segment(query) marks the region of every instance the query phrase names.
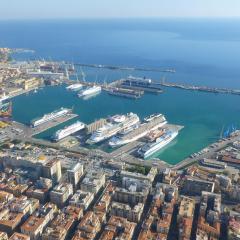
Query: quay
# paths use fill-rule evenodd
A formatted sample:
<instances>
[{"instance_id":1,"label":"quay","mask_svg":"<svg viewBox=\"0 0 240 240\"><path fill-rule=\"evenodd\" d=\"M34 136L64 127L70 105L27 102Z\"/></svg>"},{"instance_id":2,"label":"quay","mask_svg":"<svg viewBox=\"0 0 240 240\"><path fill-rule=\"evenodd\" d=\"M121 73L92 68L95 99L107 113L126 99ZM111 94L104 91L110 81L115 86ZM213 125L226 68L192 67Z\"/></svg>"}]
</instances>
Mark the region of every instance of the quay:
<instances>
[{"instance_id":1,"label":"quay","mask_svg":"<svg viewBox=\"0 0 240 240\"><path fill-rule=\"evenodd\" d=\"M218 94L217 93L221 94L225 94L240 95L240 89L232 89L222 88L218 88L203 86L199 86L183 84L174 83L166 82L161 82L160 84L164 87L168 87L177 88L185 90L196 91L212 93Z\"/></svg>"}]
</instances>

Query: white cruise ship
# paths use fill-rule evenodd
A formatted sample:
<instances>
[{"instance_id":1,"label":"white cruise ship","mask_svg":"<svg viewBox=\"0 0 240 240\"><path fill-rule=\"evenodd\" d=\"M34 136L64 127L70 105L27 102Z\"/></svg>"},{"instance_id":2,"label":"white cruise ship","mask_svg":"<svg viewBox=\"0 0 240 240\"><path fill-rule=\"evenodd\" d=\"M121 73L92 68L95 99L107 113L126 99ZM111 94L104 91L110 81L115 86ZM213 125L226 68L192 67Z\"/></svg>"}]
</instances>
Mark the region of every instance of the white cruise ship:
<instances>
[{"instance_id":1,"label":"white cruise ship","mask_svg":"<svg viewBox=\"0 0 240 240\"><path fill-rule=\"evenodd\" d=\"M175 139L178 134L178 131L168 131L163 135L155 140L156 141L152 143L148 143L143 146L144 147L139 148L138 152L139 156L140 156L145 159L146 158L147 158L160 150L165 146L170 143L173 139Z\"/></svg>"},{"instance_id":2,"label":"white cruise ship","mask_svg":"<svg viewBox=\"0 0 240 240\"><path fill-rule=\"evenodd\" d=\"M133 142L145 136L149 133L154 130L162 127L166 124L167 124L166 118L162 114L158 114L158 115L147 122L142 123L142 124L128 133L123 135L117 135L111 138L109 142L109 146L114 147L119 147L126 144Z\"/></svg>"},{"instance_id":3,"label":"white cruise ship","mask_svg":"<svg viewBox=\"0 0 240 240\"><path fill-rule=\"evenodd\" d=\"M157 118L162 116L162 114L160 113L155 113L157 114L153 114L149 116L144 118L145 123L146 122L150 122Z\"/></svg>"},{"instance_id":4,"label":"white cruise ship","mask_svg":"<svg viewBox=\"0 0 240 240\"><path fill-rule=\"evenodd\" d=\"M64 128L65 129L58 130L55 134L53 139L56 141L58 141L79 131L85 128L85 124L79 121L77 121L77 122L71 125Z\"/></svg>"},{"instance_id":5,"label":"white cruise ship","mask_svg":"<svg viewBox=\"0 0 240 240\"><path fill-rule=\"evenodd\" d=\"M8 96L4 94L0 97L0 103L1 103L6 100L9 99L9 96Z\"/></svg>"},{"instance_id":6,"label":"white cruise ship","mask_svg":"<svg viewBox=\"0 0 240 240\"><path fill-rule=\"evenodd\" d=\"M80 90L83 86L82 84L78 83L74 84L73 84L66 87L67 90L76 91Z\"/></svg>"},{"instance_id":7,"label":"white cruise ship","mask_svg":"<svg viewBox=\"0 0 240 240\"><path fill-rule=\"evenodd\" d=\"M102 89L101 88L100 86L91 86L93 87L88 87L85 89L84 89L78 93L78 97L85 97L90 95L94 95L100 93Z\"/></svg>"},{"instance_id":8,"label":"white cruise ship","mask_svg":"<svg viewBox=\"0 0 240 240\"><path fill-rule=\"evenodd\" d=\"M132 126L136 125L140 121L139 117L135 114L134 113L130 113L126 115L116 115L112 117L109 118L107 124L106 124L94 132L88 140L87 143L92 144L98 143L111 137L115 135L119 132Z\"/></svg>"},{"instance_id":9,"label":"white cruise ship","mask_svg":"<svg viewBox=\"0 0 240 240\"><path fill-rule=\"evenodd\" d=\"M62 108L60 109L55 111L48 114L45 114L43 117L35 119L31 122L31 126L33 127L37 127L38 126L54 119L68 114L72 112L72 109Z\"/></svg>"}]
</instances>

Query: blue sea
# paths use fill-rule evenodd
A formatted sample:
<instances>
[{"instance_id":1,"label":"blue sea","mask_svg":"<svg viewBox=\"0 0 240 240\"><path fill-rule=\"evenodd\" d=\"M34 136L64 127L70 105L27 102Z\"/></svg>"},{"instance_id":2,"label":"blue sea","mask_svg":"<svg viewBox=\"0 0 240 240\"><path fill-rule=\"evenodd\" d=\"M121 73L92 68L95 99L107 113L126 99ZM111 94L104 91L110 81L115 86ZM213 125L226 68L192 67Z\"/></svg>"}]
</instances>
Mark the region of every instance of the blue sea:
<instances>
[{"instance_id":1,"label":"blue sea","mask_svg":"<svg viewBox=\"0 0 240 240\"><path fill-rule=\"evenodd\" d=\"M134 19L96 20L55 20L33 21L0 21L0 47L24 48L36 50L34 54L21 54L13 57L20 59L34 59L61 60L73 62L158 68L162 67L176 68L176 74L150 72L118 71L83 68L88 81L104 81L109 82L125 76L132 75L141 77L145 76L157 80L165 79L167 81L219 87L240 88L240 19ZM170 123L185 125L176 140L156 156L170 163L177 163L194 152L198 151L219 138L222 130L234 125L240 127L240 96L236 96L185 91L176 89L164 89L164 93L159 95L146 94L142 99L132 100L115 97L103 93L89 100L78 99L74 93L66 91L64 86L47 87L34 94L20 96L14 99L14 119L27 124L33 118L62 106L74 107L74 111L78 113L80 120L89 123L100 117L105 117L117 113L137 112L142 117L157 112L164 113ZM44 138L49 138L58 127L40 135Z\"/></svg>"}]
</instances>

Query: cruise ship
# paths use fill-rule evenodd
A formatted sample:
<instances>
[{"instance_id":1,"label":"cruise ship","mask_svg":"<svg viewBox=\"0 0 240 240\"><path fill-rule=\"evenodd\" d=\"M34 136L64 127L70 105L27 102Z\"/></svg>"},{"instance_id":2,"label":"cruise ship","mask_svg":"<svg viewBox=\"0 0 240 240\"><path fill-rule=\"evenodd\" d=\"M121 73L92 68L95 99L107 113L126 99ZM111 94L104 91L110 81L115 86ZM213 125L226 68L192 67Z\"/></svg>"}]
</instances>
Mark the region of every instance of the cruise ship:
<instances>
[{"instance_id":1,"label":"cruise ship","mask_svg":"<svg viewBox=\"0 0 240 240\"><path fill-rule=\"evenodd\" d=\"M6 100L9 99L9 96L8 96L4 94L0 97L0 104Z\"/></svg>"},{"instance_id":2,"label":"cruise ship","mask_svg":"<svg viewBox=\"0 0 240 240\"><path fill-rule=\"evenodd\" d=\"M165 146L171 142L171 141L177 137L178 133L178 131L167 131L165 134L158 138L152 143L148 143L143 146L144 147L139 148L138 152L139 156L140 156L145 159L149 157L160 150Z\"/></svg>"},{"instance_id":3,"label":"cruise ship","mask_svg":"<svg viewBox=\"0 0 240 240\"><path fill-rule=\"evenodd\" d=\"M118 134L110 139L109 144L112 147L118 147L135 141L143 137L144 137L152 131L162 127L167 123L165 116L161 114L157 114L159 115L155 118L154 118L148 122L144 122L137 128L123 135Z\"/></svg>"},{"instance_id":4,"label":"cruise ship","mask_svg":"<svg viewBox=\"0 0 240 240\"><path fill-rule=\"evenodd\" d=\"M71 125L64 128L65 129L58 130L55 134L53 138L55 141L59 141L64 138L71 135L72 134L73 134L85 128L85 124L79 121L77 121L77 122Z\"/></svg>"},{"instance_id":5,"label":"cruise ship","mask_svg":"<svg viewBox=\"0 0 240 240\"><path fill-rule=\"evenodd\" d=\"M78 83L74 84L73 84L66 87L67 90L76 91L80 90L83 86L82 84Z\"/></svg>"},{"instance_id":6,"label":"cruise ship","mask_svg":"<svg viewBox=\"0 0 240 240\"><path fill-rule=\"evenodd\" d=\"M103 126L94 132L88 140L87 143L92 144L98 143L107 139L115 135L121 131L137 124L140 120L138 116L136 114L132 113L128 113L127 115L116 115L112 117L109 118L107 123Z\"/></svg>"},{"instance_id":7,"label":"cruise ship","mask_svg":"<svg viewBox=\"0 0 240 240\"><path fill-rule=\"evenodd\" d=\"M152 79L146 78L145 77L143 78L130 76L125 79L124 78L121 84L121 87L129 89L134 89L141 90L149 92L161 93L163 91L162 88L161 84L156 82L153 82Z\"/></svg>"},{"instance_id":8,"label":"cruise ship","mask_svg":"<svg viewBox=\"0 0 240 240\"><path fill-rule=\"evenodd\" d=\"M157 113L155 114L151 114L151 115L144 118L145 123L146 122L150 122L157 118L162 116L162 114L161 113Z\"/></svg>"},{"instance_id":9,"label":"cruise ship","mask_svg":"<svg viewBox=\"0 0 240 240\"><path fill-rule=\"evenodd\" d=\"M83 97L96 94L101 92L101 90L102 90L100 86L91 86L93 87L88 87L85 89L84 89L78 93L78 97Z\"/></svg>"},{"instance_id":10,"label":"cruise ship","mask_svg":"<svg viewBox=\"0 0 240 240\"><path fill-rule=\"evenodd\" d=\"M159 128L161 129L157 129L150 132L145 136L146 141L151 142L155 141L156 139L163 135L166 131L166 129L164 128Z\"/></svg>"},{"instance_id":11,"label":"cruise ship","mask_svg":"<svg viewBox=\"0 0 240 240\"><path fill-rule=\"evenodd\" d=\"M68 114L72 112L72 109L62 108L60 108L60 109L50 113L44 115L43 117L39 118L36 119L31 122L31 126L33 127L37 127L38 126L54 119Z\"/></svg>"}]
</instances>

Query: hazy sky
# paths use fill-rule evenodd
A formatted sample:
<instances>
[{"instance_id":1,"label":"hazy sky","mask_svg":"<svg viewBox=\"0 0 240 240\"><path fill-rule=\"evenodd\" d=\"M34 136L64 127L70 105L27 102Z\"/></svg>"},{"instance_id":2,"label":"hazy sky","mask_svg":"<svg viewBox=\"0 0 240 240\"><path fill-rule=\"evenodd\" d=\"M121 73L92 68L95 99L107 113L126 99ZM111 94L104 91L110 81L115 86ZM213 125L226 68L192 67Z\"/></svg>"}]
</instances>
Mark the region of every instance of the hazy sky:
<instances>
[{"instance_id":1,"label":"hazy sky","mask_svg":"<svg viewBox=\"0 0 240 240\"><path fill-rule=\"evenodd\" d=\"M0 0L0 19L19 19L32 18L36 19L41 18L92 18L135 17L133 18L140 17L240 17L240 0Z\"/></svg>"}]
</instances>

